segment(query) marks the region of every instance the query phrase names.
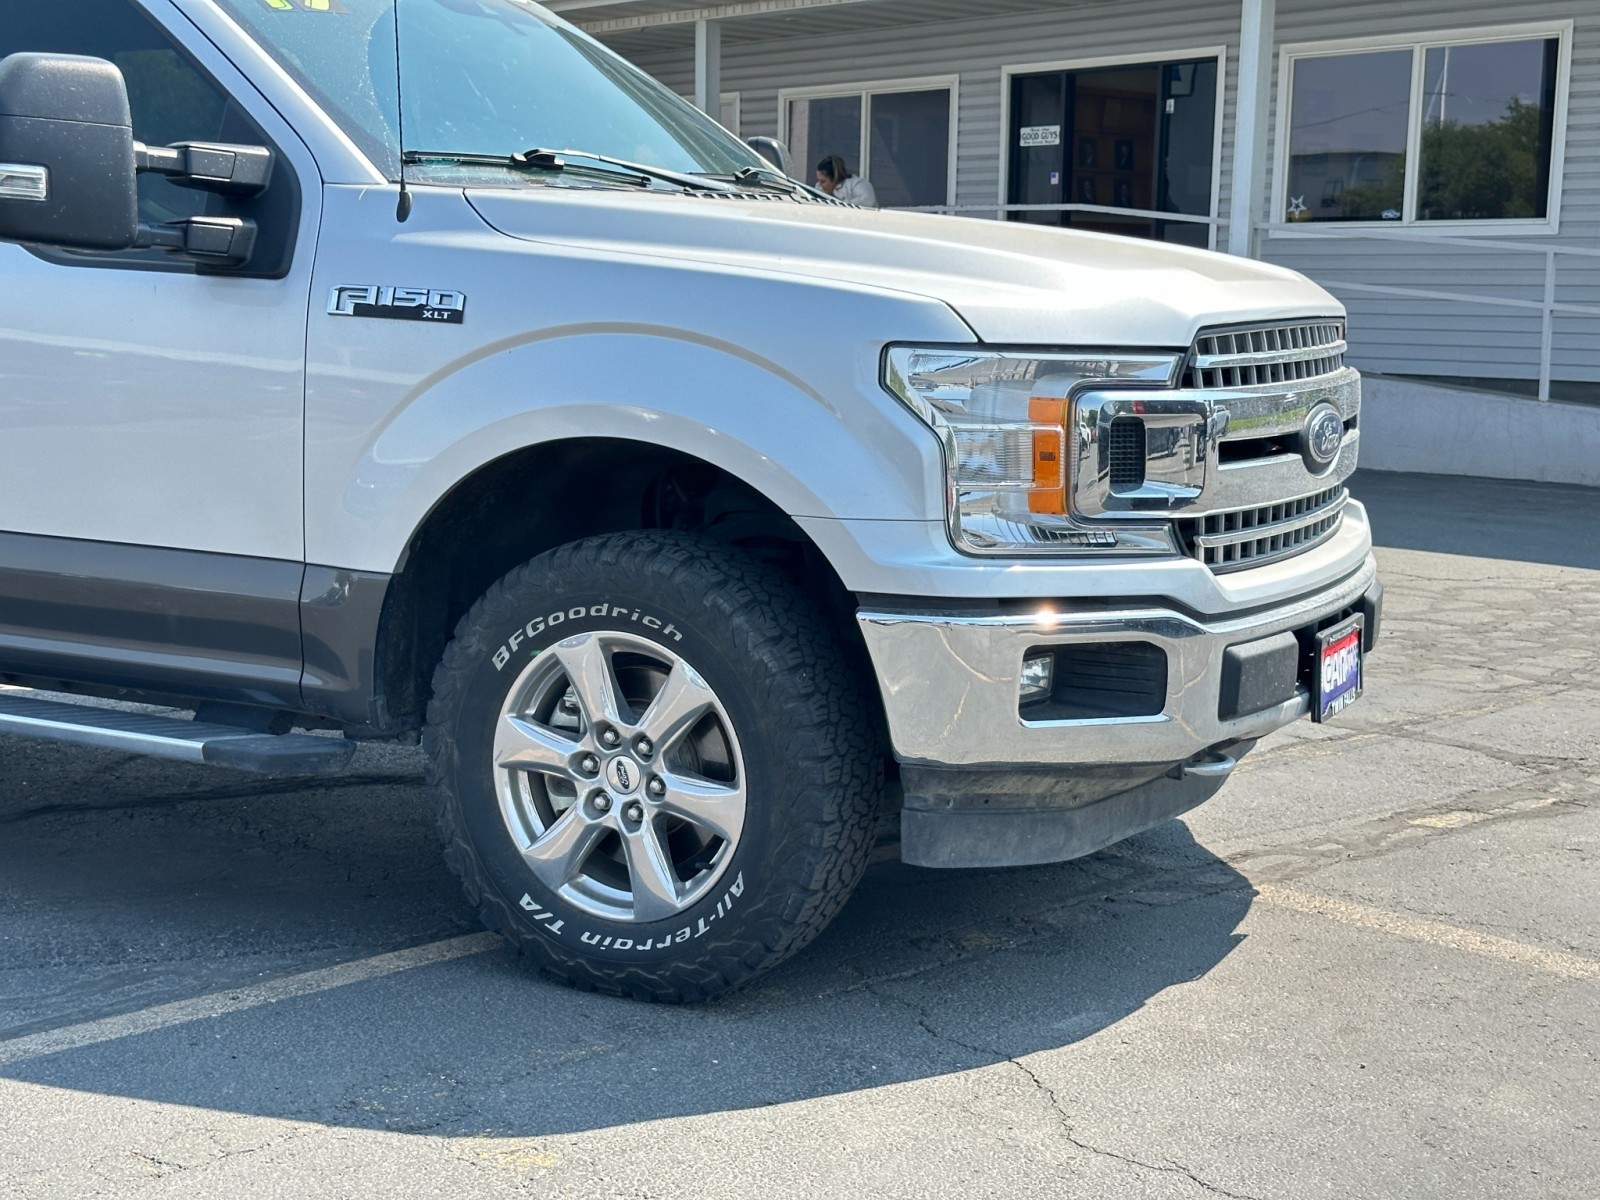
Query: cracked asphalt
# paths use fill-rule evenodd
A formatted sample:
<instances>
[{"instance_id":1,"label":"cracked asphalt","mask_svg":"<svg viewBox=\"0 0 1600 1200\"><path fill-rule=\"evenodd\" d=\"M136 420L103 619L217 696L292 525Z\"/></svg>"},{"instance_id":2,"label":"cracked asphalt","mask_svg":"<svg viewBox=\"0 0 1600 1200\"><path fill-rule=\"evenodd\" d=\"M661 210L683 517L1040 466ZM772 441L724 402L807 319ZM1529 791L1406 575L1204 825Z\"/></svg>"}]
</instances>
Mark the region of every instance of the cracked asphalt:
<instances>
[{"instance_id":1,"label":"cracked asphalt","mask_svg":"<svg viewBox=\"0 0 1600 1200\"><path fill-rule=\"evenodd\" d=\"M363 747L355 774L328 783L273 783L105 753L10 740L0 771L0 1194L14 1198L278 1196L801 1197L1480 1197L1590 1200L1600 1194L1600 814L1600 491L1369 473L1354 488L1372 509L1388 593L1385 635L1363 699L1332 726L1297 725L1265 741L1218 797L1185 818L1077 863L1027 870L943 873L879 864L835 926L801 957L746 990L704 1007L669 1009L582 995L531 977L478 933L439 860L412 750Z\"/></svg>"}]
</instances>

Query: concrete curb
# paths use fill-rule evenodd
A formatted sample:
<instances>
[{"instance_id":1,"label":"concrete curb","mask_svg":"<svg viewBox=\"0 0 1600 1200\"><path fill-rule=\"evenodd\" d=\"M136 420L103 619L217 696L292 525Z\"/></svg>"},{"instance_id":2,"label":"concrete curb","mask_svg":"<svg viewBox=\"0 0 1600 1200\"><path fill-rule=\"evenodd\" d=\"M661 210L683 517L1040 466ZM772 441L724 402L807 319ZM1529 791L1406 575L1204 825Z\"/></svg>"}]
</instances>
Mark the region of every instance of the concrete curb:
<instances>
[{"instance_id":1,"label":"concrete curb","mask_svg":"<svg viewBox=\"0 0 1600 1200\"><path fill-rule=\"evenodd\" d=\"M1363 396L1361 466L1368 469L1600 486L1600 408L1467 390L1384 377L1366 377Z\"/></svg>"}]
</instances>

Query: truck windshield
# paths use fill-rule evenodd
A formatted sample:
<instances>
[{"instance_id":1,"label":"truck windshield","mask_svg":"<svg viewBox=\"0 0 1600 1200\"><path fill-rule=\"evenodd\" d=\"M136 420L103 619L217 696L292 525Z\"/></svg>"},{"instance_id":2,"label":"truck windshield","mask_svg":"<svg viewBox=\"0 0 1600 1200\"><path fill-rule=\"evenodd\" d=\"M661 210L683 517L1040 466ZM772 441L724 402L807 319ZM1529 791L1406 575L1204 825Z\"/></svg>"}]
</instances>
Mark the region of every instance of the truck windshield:
<instances>
[{"instance_id":1,"label":"truck windshield","mask_svg":"<svg viewBox=\"0 0 1600 1200\"><path fill-rule=\"evenodd\" d=\"M329 114L388 177L398 181L404 152L509 156L534 147L581 150L684 173L729 175L765 164L757 155L682 99L603 46L528 0L216 0ZM426 179L431 167L425 162L407 169L409 177Z\"/></svg>"}]
</instances>

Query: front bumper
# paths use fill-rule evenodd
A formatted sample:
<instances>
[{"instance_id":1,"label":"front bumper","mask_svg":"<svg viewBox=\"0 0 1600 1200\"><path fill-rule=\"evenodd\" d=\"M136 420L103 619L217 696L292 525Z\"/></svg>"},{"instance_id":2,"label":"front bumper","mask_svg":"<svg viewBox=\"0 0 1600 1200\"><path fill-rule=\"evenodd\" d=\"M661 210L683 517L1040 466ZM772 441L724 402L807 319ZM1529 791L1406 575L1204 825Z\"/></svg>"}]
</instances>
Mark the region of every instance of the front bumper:
<instances>
[{"instance_id":1,"label":"front bumper","mask_svg":"<svg viewBox=\"0 0 1600 1200\"><path fill-rule=\"evenodd\" d=\"M1183 762L1220 743L1258 738L1310 712L1305 690L1269 709L1228 719L1218 715L1224 653L1230 647L1313 626L1359 605L1376 584L1376 565L1370 555L1357 571L1338 584L1281 605L1231 619L1202 621L1177 610L1155 606L1074 609L1070 602L1039 605L1031 612L999 615L949 615L862 610L857 616L880 683L895 753L901 762L937 766L1085 765ZM1036 648L1131 641L1150 643L1165 651L1168 663L1166 704L1159 715L1097 719L1028 721L1018 711L1024 657Z\"/></svg>"},{"instance_id":2,"label":"front bumper","mask_svg":"<svg viewBox=\"0 0 1600 1200\"><path fill-rule=\"evenodd\" d=\"M1370 554L1352 574L1305 596L1226 619L1203 619L1160 605L1029 604L1030 611L995 614L861 611L857 617L877 674L905 792L902 858L927 865L967 866L1056 861L1090 852L1196 805L1216 790L1238 756L1260 738L1310 712L1299 640L1353 612L1366 612L1368 649L1377 636L1383 595ZM1130 643L1156 648L1166 660L1164 703L1148 715L1029 719L1020 704L1024 658L1052 648ZM1251 683L1252 663L1273 655L1290 657L1289 676ZM1062 813L1078 813L1076 828Z\"/></svg>"}]
</instances>

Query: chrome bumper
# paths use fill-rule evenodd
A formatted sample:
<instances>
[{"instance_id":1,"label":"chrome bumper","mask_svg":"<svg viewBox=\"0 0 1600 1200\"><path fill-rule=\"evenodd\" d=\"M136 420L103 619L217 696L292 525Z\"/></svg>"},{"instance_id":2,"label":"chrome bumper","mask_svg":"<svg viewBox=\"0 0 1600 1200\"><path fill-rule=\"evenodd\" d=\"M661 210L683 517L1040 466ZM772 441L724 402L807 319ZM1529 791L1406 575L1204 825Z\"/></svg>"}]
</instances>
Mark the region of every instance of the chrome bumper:
<instances>
[{"instance_id":1,"label":"chrome bumper","mask_svg":"<svg viewBox=\"0 0 1600 1200\"><path fill-rule=\"evenodd\" d=\"M1341 582L1294 601L1234 619L1204 623L1181 612L1156 606L1075 612L1068 601L1027 614L972 616L862 611L857 615L880 685L894 750L901 763L935 767L1101 767L1186 763L1219 744L1254 740L1309 713L1310 701L1303 688L1293 699L1234 720L1219 718L1219 691L1226 648L1304 628L1360 603L1376 582L1376 565L1370 554L1360 568ZM1166 704L1158 715L1087 720L1025 720L1018 711L1023 658L1037 648L1097 642L1148 641L1165 651L1168 661Z\"/></svg>"}]
</instances>

